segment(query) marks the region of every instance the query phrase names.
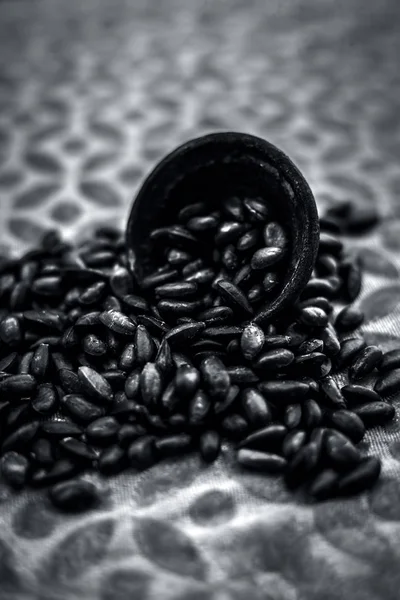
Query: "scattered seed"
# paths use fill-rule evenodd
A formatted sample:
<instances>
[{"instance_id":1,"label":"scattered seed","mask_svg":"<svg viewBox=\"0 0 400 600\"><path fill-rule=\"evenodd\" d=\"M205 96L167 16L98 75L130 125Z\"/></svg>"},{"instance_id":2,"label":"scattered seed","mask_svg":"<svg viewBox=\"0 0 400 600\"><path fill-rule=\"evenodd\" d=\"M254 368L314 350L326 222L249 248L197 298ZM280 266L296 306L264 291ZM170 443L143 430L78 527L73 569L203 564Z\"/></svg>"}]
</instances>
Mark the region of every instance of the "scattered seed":
<instances>
[{"instance_id":1,"label":"scattered seed","mask_svg":"<svg viewBox=\"0 0 400 600\"><path fill-rule=\"evenodd\" d=\"M59 483L53 486L49 491L49 496L52 503L61 510L67 512L81 512L89 509L97 505L100 501L99 491L94 483L80 479L71 479L71 480Z\"/></svg>"},{"instance_id":2,"label":"scattered seed","mask_svg":"<svg viewBox=\"0 0 400 600\"><path fill-rule=\"evenodd\" d=\"M285 468L287 464L286 459L276 454L269 453L243 448L238 451L237 456L237 460L239 464L246 469L273 474L282 472Z\"/></svg>"}]
</instances>

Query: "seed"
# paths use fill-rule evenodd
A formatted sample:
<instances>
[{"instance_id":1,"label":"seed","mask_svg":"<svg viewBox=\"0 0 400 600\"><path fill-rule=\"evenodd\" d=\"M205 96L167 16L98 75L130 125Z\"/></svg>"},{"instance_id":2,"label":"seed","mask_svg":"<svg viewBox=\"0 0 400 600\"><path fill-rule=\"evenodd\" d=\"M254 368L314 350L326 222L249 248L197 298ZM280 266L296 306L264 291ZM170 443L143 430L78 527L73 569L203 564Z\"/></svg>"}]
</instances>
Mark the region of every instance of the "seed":
<instances>
[{"instance_id":1,"label":"seed","mask_svg":"<svg viewBox=\"0 0 400 600\"><path fill-rule=\"evenodd\" d=\"M178 216L178 220L185 223L193 217L203 214L207 209L205 202L196 202L198 203L189 204L185 206L179 211Z\"/></svg>"},{"instance_id":2,"label":"seed","mask_svg":"<svg viewBox=\"0 0 400 600\"><path fill-rule=\"evenodd\" d=\"M241 290L235 285L229 281L224 279L219 279L216 283L214 287L224 300L232 309L234 311L244 314L252 314L253 310L250 305L247 299Z\"/></svg>"},{"instance_id":3,"label":"seed","mask_svg":"<svg viewBox=\"0 0 400 600\"><path fill-rule=\"evenodd\" d=\"M342 368L349 365L352 361L355 356L367 346L364 340L359 338L351 338L342 342L341 349L339 353L336 358L336 363L338 368Z\"/></svg>"},{"instance_id":4,"label":"seed","mask_svg":"<svg viewBox=\"0 0 400 600\"><path fill-rule=\"evenodd\" d=\"M257 284L250 289L247 295L249 302L253 304L260 301L263 297L264 296L264 292L262 286Z\"/></svg>"},{"instance_id":5,"label":"seed","mask_svg":"<svg viewBox=\"0 0 400 600\"><path fill-rule=\"evenodd\" d=\"M39 421L32 421L28 423L21 426L15 431L9 435L4 439L1 447L1 451L3 454L9 450L16 448L20 448L24 450L32 441L36 435L38 431L39 427Z\"/></svg>"},{"instance_id":6,"label":"seed","mask_svg":"<svg viewBox=\"0 0 400 600\"><path fill-rule=\"evenodd\" d=\"M132 343L128 343L125 347L121 355L119 362L119 368L124 371L131 371L135 365L136 361L136 346Z\"/></svg>"},{"instance_id":7,"label":"seed","mask_svg":"<svg viewBox=\"0 0 400 600\"><path fill-rule=\"evenodd\" d=\"M105 416L97 419L89 424L86 429L86 434L88 438L96 444L100 444L112 442L116 440L117 435L119 428L119 423L114 417L110 416Z\"/></svg>"},{"instance_id":8,"label":"seed","mask_svg":"<svg viewBox=\"0 0 400 600\"><path fill-rule=\"evenodd\" d=\"M396 392L400 389L400 369L396 369L385 373L380 377L378 378L375 384L374 389L377 393L383 396L389 396ZM1 382L0 385L1 388Z\"/></svg>"},{"instance_id":9,"label":"seed","mask_svg":"<svg viewBox=\"0 0 400 600\"><path fill-rule=\"evenodd\" d=\"M191 260L191 256L189 253L182 250L176 249L172 249L168 251L167 259L170 265L175 266L181 266L185 264Z\"/></svg>"},{"instance_id":10,"label":"seed","mask_svg":"<svg viewBox=\"0 0 400 600\"><path fill-rule=\"evenodd\" d=\"M251 268L251 264L245 264L239 270L233 279L233 283L238 286L239 284L243 286L243 284L248 283L254 273Z\"/></svg>"},{"instance_id":11,"label":"seed","mask_svg":"<svg viewBox=\"0 0 400 600\"><path fill-rule=\"evenodd\" d=\"M382 351L378 347L374 346L368 346L360 352L357 356L355 360L352 364L349 370L349 375L350 379L360 379L372 372L376 367L378 367L382 359Z\"/></svg>"},{"instance_id":12,"label":"seed","mask_svg":"<svg viewBox=\"0 0 400 600\"><path fill-rule=\"evenodd\" d=\"M359 417L360 417L366 427L371 427L377 425L381 425L393 419L396 413L394 407L386 402L368 402L370 403L358 406L354 409L354 413Z\"/></svg>"},{"instance_id":13,"label":"seed","mask_svg":"<svg viewBox=\"0 0 400 600\"><path fill-rule=\"evenodd\" d=\"M199 371L195 368L188 365L181 365L177 370L174 381L175 389L176 393L183 399L188 399L192 397L196 391L199 386L200 382L200 375Z\"/></svg>"},{"instance_id":14,"label":"seed","mask_svg":"<svg viewBox=\"0 0 400 600\"><path fill-rule=\"evenodd\" d=\"M195 282L181 281L183 282L179 282L169 283L156 287L154 291L157 297L166 298L181 298L191 296L197 292L198 287Z\"/></svg>"},{"instance_id":15,"label":"seed","mask_svg":"<svg viewBox=\"0 0 400 600\"><path fill-rule=\"evenodd\" d=\"M299 451L292 457L287 467L285 474L285 480L288 487L293 488L297 487L307 479L312 476L316 469L320 458L320 453L318 445L314 442L309 442L301 447Z\"/></svg>"},{"instance_id":16,"label":"seed","mask_svg":"<svg viewBox=\"0 0 400 600\"><path fill-rule=\"evenodd\" d=\"M132 442L146 434L146 431L143 426L135 423L133 424L127 423L122 425L118 432L118 442L122 448L127 448Z\"/></svg>"},{"instance_id":17,"label":"seed","mask_svg":"<svg viewBox=\"0 0 400 600\"><path fill-rule=\"evenodd\" d=\"M18 356L17 352L13 352L0 359L0 372L11 372L16 365L18 361Z\"/></svg>"},{"instance_id":18,"label":"seed","mask_svg":"<svg viewBox=\"0 0 400 600\"><path fill-rule=\"evenodd\" d=\"M161 300L157 305L158 309L162 315L166 315L166 317L171 318L175 318L180 315L187 315L192 314L202 306L202 302L192 302L173 300Z\"/></svg>"},{"instance_id":19,"label":"seed","mask_svg":"<svg viewBox=\"0 0 400 600\"><path fill-rule=\"evenodd\" d=\"M140 388L143 401L146 406L155 408L162 393L162 382L161 375L154 363L147 363L142 370L140 377Z\"/></svg>"},{"instance_id":20,"label":"seed","mask_svg":"<svg viewBox=\"0 0 400 600\"><path fill-rule=\"evenodd\" d=\"M303 302L298 303L297 308L300 310L311 306L314 307L318 307L322 309L325 313L330 314L332 311L333 307L329 300L323 296L319 296L315 297L311 297L306 300L301 301Z\"/></svg>"},{"instance_id":21,"label":"seed","mask_svg":"<svg viewBox=\"0 0 400 600\"><path fill-rule=\"evenodd\" d=\"M400 349L395 349L384 354L382 361L379 366L379 372L384 373L391 371L395 369L400 368Z\"/></svg>"},{"instance_id":22,"label":"seed","mask_svg":"<svg viewBox=\"0 0 400 600\"><path fill-rule=\"evenodd\" d=\"M260 451L243 448L238 451L237 456L237 460L240 465L245 468L251 470L273 474L282 472L285 468L287 464L286 459L276 454L261 452Z\"/></svg>"},{"instance_id":23,"label":"seed","mask_svg":"<svg viewBox=\"0 0 400 600\"><path fill-rule=\"evenodd\" d=\"M233 317L233 313L232 309L226 306L219 306L210 308L198 314L199 321L205 322L206 326L215 325L224 323L229 320Z\"/></svg>"},{"instance_id":24,"label":"seed","mask_svg":"<svg viewBox=\"0 0 400 600\"><path fill-rule=\"evenodd\" d=\"M338 355L340 351L341 347L340 342L333 327L329 323L328 326L323 329L320 334L324 345L324 353L330 357L333 357Z\"/></svg>"},{"instance_id":25,"label":"seed","mask_svg":"<svg viewBox=\"0 0 400 600\"><path fill-rule=\"evenodd\" d=\"M225 213L230 217L237 221L241 222L244 220L243 205L242 201L236 197L230 197L225 199L222 203L222 208Z\"/></svg>"},{"instance_id":26,"label":"seed","mask_svg":"<svg viewBox=\"0 0 400 600\"><path fill-rule=\"evenodd\" d=\"M363 404L369 402L381 402L382 400L379 394L372 390L361 385L351 384L353 385L347 385L341 388L342 393L348 402L356 404Z\"/></svg>"},{"instance_id":27,"label":"seed","mask_svg":"<svg viewBox=\"0 0 400 600\"><path fill-rule=\"evenodd\" d=\"M20 323L17 317L10 315L3 319L0 323L0 339L6 344L12 348L17 347L21 342L22 338L22 334L21 330Z\"/></svg>"},{"instance_id":28,"label":"seed","mask_svg":"<svg viewBox=\"0 0 400 600\"><path fill-rule=\"evenodd\" d=\"M269 425L249 435L239 443L239 448L243 448L243 447L267 451L273 450L278 451L281 447L283 440L288 432L287 428L283 425Z\"/></svg>"},{"instance_id":29,"label":"seed","mask_svg":"<svg viewBox=\"0 0 400 600\"><path fill-rule=\"evenodd\" d=\"M14 397L23 398L30 397L37 387L37 383L35 378L31 375L27 374L19 374L15 375L9 375L4 379L0 381L0 397L3 396L4 397L10 395Z\"/></svg>"},{"instance_id":30,"label":"seed","mask_svg":"<svg viewBox=\"0 0 400 600\"><path fill-rule=\"evenodd\" d=\"M100 322L113 332L120 335L132 336L136 330L136 326L129 317L120 312L116 310L109 310L101 313L99 317Z\"/></svg>"},{"instance_id":31,"label":"seed","mask_svg":"<svg viewBox=\"0 0 400 600\"><path fill-rule=\"evenodd\" d=\"M220 452L221 446L221 440L220 436L218 432L214 430L207 430L201 434L199 441L200 453L203 459L207 463L211 463L215 461L218 457Z\"/></svg>"},{"instance_id":32,"label":"seed","mask_svg":"<svg viewBox=\"0 0 400 600\"><path fill-rule=\"evenodd\" d=\"M49 496L53 505L65 512L81 512L89 509L97 505L100 501L99 493L97 488L93 482L87 481L80 479L73 479L68 481L62 482L55 485L49 490Z\"/></svg>"},{"instance_id":33,"label":"seed","mask_svg":"<svg viewBox=\"0 0 400 600\"><path fill-rule=\"evenodd\" d=\"M290 342L290 338L289 336L281 335L268 335L265 337L264 348L270 350L274 348L283 348L288 346Z\"/></svg>"},{"instance_id":34,"label":"seed","mask_svg":"<svg viewBox=\"0 0 400 600\"><path fill-rule=\"evenodd\" d=\"M320 308L311 306L303 309L302 310L299 317L299 322L308 327L325 327L328 322L328 317L326 313Z\"/></svg>"},{"instance_id":35,"label":"seed","mask_svg":"<svg viewBox=\"0 0 400 600\"><path fill-rule=\"evenodd\" d=\"M216 228L220 220L210 214L205 216L197 216L190 219L187 223L187 228L191 231L196 233L199 232L207 232L211 230Z\"/></svg>"},{"instance_id":36,"label":"seed","mask_svg":"<svg viewBox=\"0 0 400 600\"><path fill-rule=\"evenodd\" d=\"M98 468L100 472L106 475L116 474L120 472L125 468L127 461L127 457L124 450L117 445L113 445L109 447L102 450L98 459Z\"/></svg>"},{"instance_id":37,"label":"seed","mask_svg":"<svg viewBox=\"0 0 400 600\"><path fill-rule=\"evenodd\" d=\"M301 295L301 300L306 300L310 298L323 296L329 299L333 297L335 293L335 288L329 280L320 278L312 278L306 285Z\"/></svg>"},{"instance_id":38,"label":"seed","mask_svg":"<svg viewBox=\"0 0 400 600\"><path fill-rule=\"evenodd\" d=\"M206 420L210 412L211 408L211 402L209 396L202 391L203 390L198 390L193 397L190 402L188 411L189 421L190 425L195 426L199 426L203 424Z\"/></svg>"},{"instance_id":39,"label":"seed","mask_svg":"<svg viewBox=\"0 0 400 600\"><path fill-rule=\"evenodd\" d=\"M82 396L72 393L64 396L61 400L63 410L66 410L74 419L81 423L88 423L104 415L104 410L88 401Z\"/></svg>"},{"instance_id":40,"label":"seed","mask_svg":"<svg viewBox=\"0 0 400 600\"><path fill-rule=\"evenodd\" d=\"M264 353L260 356L254 364L255 369L263 369L275 371L276 370L280 370L290 365L294 360L294 354L290 350L283 348L276 348Z\"/></svg>"},{"instance_id":41,"label":"seed","mask_svg":"<svg viewBox=\"0 0 400 600\"><path fill-rule=\"evenodd\" d=\"M243 203L244 207L247 212L249 216L251 221L256 222L264 222L268 217L269 212L267 207L261 199L245 199Z\"/></svg>"},{"instance_id":42,"label":"seed","mask_svg":"<svg viewBox=\"0 0 400 600\"><path fill-rule=\"evenodd\" d=\"M30 456L32 460L41 465L48 466L54 464L53 447L52 443L48 439L44 438L40 438L35 440L32 444L31 449Z\"/></svg>"},{"instance_id":43,"label":"seed","mask_svg":"<svg viewBox=\"0 0 400 600\"><path fill-rule=\"evenodd\" d=\"M133 291L133 283L132 278L127 268L123 267L119 265L116 265L113 270L110 276L109 281L110 287L114 295L120 298L132 293Z\"/></svg>"},{"instance_id":44,"label":"seed","mask_svg":"<svg viewBox=\"0 0 400 600\"><path fill-rule=\"evenodd\" d=\"M101 312L95 311L86 314L82 316L75 322L74 327L78 330L83 330L95 328L97 326L101 323L100 318Z\"/></svg>"},{"instance_id":45,"label":"seed","mask_svg":"<svg viewBox=\"0 0 400 600\"><path fill-rule=\"evenodd\" d=\"M380 219L379 215L375 207L362 204L361 206L352 202L351 210L345 222L348 231L354 233L364 233L376 225Z\"/></svg>"},{"instance_id":46,"label":"seed","mask_svg":"<svg viewBox=\"0 0 400 600\"><path fill-rule=\"evenodd\" d=\"M38 277L32 284L31 289L34 294L38 296L49 297L47 298L57 297L62 294L62 279L60 275Z\"/></svg>"},{"instance_id":47,"label":"seed","mask_svg":"<svg viewBox=\"0 0 400 600\"><path fill-rule=\"evenodd\" d=\"M239 239L236 245L239 252L243 252L252 248L257 245L259 238L259 233L258 229L252 229L243 234Z\"/></svg>"},{"instance_id":48,"label":"seed","mask_svg":"<svg viewBox=\"0 0 400 600\"><path fill-rule=\"evenodd\" d=\"M379 476L381 471L381 464L379 459L375 457L368 457L358 465L349 473L347 473L340 478L338 482L338 492L342 494L355 494L371 487L375 483Z\"/></svg>"},{"instance_id":49,"label":"seed","mask_svg":"<svg viewBox=\"0 0 400 600\"><path fill-rule=\"evenodd\" d=\"M152 436L145 436L138 439L131 444L128 449L128 456L131 466L139 470L142 470L151 467L156 461L156 457L154 439Z\"/></svg>"},{"instance_id":50,"label":"seed","mask_svg":"<svg viewBox=\"0 0 400 600\"><path fill-rule=\"evenodd\" d=\"M69 349L76 348L79 344L79 338L77 334L76 330L74 326L70 326L72 327L67 328L63 334L61 338L61 345L67 350L71 350Z\"/></svg>"},{"instance_id":51,"label":"seed","mask_svg":"<svg viewBox=\"0 0 400 600\"><path fill-rule=\"evenodd\" d=\"M265 399L260 392L253 388L248 388L243 390L241 399L244 413L247 420L251 425L257 428L262 428L271 422L272 418L271 411Z\"/></svg>"},{"instance_id":52,"label":"seed","mask_svg":"<svg viewBox=\"0 0 400 600\"><path fill-rule=\"evenodd\" d=\"M264 240L266 246L272 247L285 248L288 243L287 235L285 231L281 225L276 222L272 221L265 225L263 232Z\"/></svg>"},{"instance_id":53,"label":"seed","mask_svg":"<svg viewBox=\"0 0 400 600\"><path fill-rule=\"evenodd\" d=\"M300 404L297 403L293 404L289 404L285 407L284 412L283 420L285 425L288 429L295 429L300 425L302 417L302 409Z\"/></svg>"},{"instance_id":54,"label":"seed","mask_svg":"<svg viewBox=\"0 0 400 600\"><path fill-rule=\"evenodd\" d=\"M204 383L211 396L217 398L224 398L229 388L231 382L230 377L224 365L220 359L214 356L210 356L202 361L200 368Z\"/></svg>"},{"instance_id":55,"label":"seed","mask_svg":"<svg viewBox=\"0 0 400 600\"><path fill-rule=\"evenodd\" d=\"M327 233L323 232L320 235L320 240L319 249L320 253L326 253L331 254L335 256L340 257L343 249L343 242L337 237Z\"/></svg>"},{"instance_id":56,"label":"seed","mask_svg":"<svg viewBox=\"0 0 400 600\"><path fill-rule=\"evenodd\" d=\"M214 327L207 327L203 333L204 337L209 337L219 341L224 342L228 339L238 336L242 334L242 328L237 326L227 325L221 325Z\"/></svg>"},{"instance_id":57,"label":"seed","mask_svg":"<svg viewBox=\"0 0 400 600\"><path fill-rule=\"evenodd\" d=\"M300 355L305 354L310 354L315 352L319 353L323 351L323 347L324 345L322 340L315 338L311 338L307 340L306 340L300 345L298 350L300 354Z\"/></svg>"},{"instance_id":58,"label":"seed","mask_svg":"<svg viewBox=\"0 0 400 600\"><path fill-rule=\"evenodd\" d=\"M242 416L234 413L226 416L223 420L221 426L223 432L230 438L235 440L242 439L246 434L248 430L248 424Z\"/></svg>"},{"instance_id":59,"label":"seed","mask_svg":"<svg viewBox=\"0 0 400 600\"><path fill-rule=\"evenodd\" d=\"M266 399L275 402L287 404L303 400L309 391L309 385L304 382L293 380L282 380L278 381L273 381L261 382L259 385L261 392L265 395Z\"/></svg>"},{"instance_id":60,"label":"seed","mask_svg":"<svg viewBox=\"0 0 400 600\"><path fill-rule=\"evenodd\" d=\"M261 351L263 347L265 340L265 335L262 329L258 325L251 323L245 327L241 336L240 344L243 356L247 360L253 360Z\"/></svg>"},{"instance_id":61,"label":"seed","mask_svg":"<svg viewBox=\"0 0 400 600\"><path fill-rule=\"evenodd\" d=\"M147 290L155 288L160 285L174 280L178 275L178 271L174 269L169 269L166 271L158 273L156 272L152 274L148 275L141 280L140 286L143 290Z\"/></svg>"},{"instance_id":62,"label":"seed","mask_svg":"<svg viewBox=\"0 0 400 600\"><path fill-rule=\"evenodd\" d=\"M102 299L105 294L107 284L103 281L99 281L86 288L81 294L79 300L80 304L85 305L90 305L98 303Z\"/></svg>"},{"instance_id":63,"label":"seed","mask_svg":"<svg viewBox=\"0 0 400 600\"><path fill-rule=\"evenodd\" d=\"M352 306L348 306L341 310L337 316L335 322L335 326L338 331L351 331L357 328L361 325L364 320L364 313L357 308Z\"/></svg>"},{"instance_id":64,"label":"seed","mask_svg":"<svg viewBox=\"0 0 400 600\"><path fill-rule=\"evenodd\" d=\"M285 254L283 249L278 247L266 247L258 250L254 253L251 259L251 265L252 269L257 270L262 269L266 269L276 264L281 261Z\"/></svg>"},{"instance_id":65,"label":"seed","mask_svg":"<svg viewBox=\"0 0 400 600\"><path fill-rule=\"evenodd\" d=\"M321 277L332 275L336 275L338 271L338 262L336 258L329 254L322 254L317 258L316 268L318 273Z\"/></svg>"},{"instance_id":66,"label":"seed","mask_svg":"<svg viewBox=\"0 0 400 600\"><path fill-rule=\"evenodd\" d=\"M204 330L206 326L204 322L193 322L180 325L173 328L166 334L165 338L171 346L177 346L183 344L187 344L189 340L192 340Z\"/></svg>"},{"instance_id":67,"label":"seed","mask_svg":"<svg viewBox=\"0 0 400 600\"><path fill-rule=\"evenodd\" d=\"M171 375L175 369L170 346L167 340L164 338L158 350L155 361L156 366L160 372L163 377L167 377Z\"/></svg>"},{"instance_id":68,"label":"seed","mask_svg":"<svg viewBox=\"0 0 400 600\"><path fill-rule=\"evenodd\" d=\"M175 456L186 452L191 449L192 443L192 439L190 435L185 433L173 435L162 438L156 440L155 445L156 451L159 456L163 458Z\"/></svg>"},{"instance_id":69,"label":"seed","mask_svg":"<svg viewBox=\"0 0 400 600\"><path fill-rule=\"evenodd\" d=\"M307 437L306 431L301 430L292 430L285 436L283 441L282 448L282 453L285 458L289 459L297 454L301 448L305 445Z\"/></svg>"},{"instance_id":70,"label":"seed","mask_svg":"<svg viewBox=\"0 0 400 600\"><path fill-rule=\"evenodd\" d=\"M39 379L43 379L45 375L48 368L49 360L49 348L48 344L40 344L35 351L32 357L30 365L30 371L33 376Z\"/></svg>"},{"instance_id":71,"label":"seed","mask_svg":"<svg viewBox=\"0 0 400 600\"><path fill-rule=\"evenodd\" d=\"M26 457L14 451L9 451L4 454L1 459L1 472L5 480L13 487L17 489L22 488L26 482L29 463Z\"/></svg>"},{"instance_id":72,"label":"seed","mask_svg":"<svg viewBox=\"0 0 400 600\"><path fill-rule=\"evenodd\" d=\"M354 443L358 443L363 437L365 433L365 427L362 420L354 412L344 409L339 409L330 414L330 420L333 426L351 439Z\"/></svg>"},{"instance_id":73,"label":"seed","mask_svg":"<svg viewBox=\"0 0 400 600\"><path fill-rule=\"evenodd\" d=\"M150 235L150 238L155 241L159 239L166 239L173 245L187 249L195 248L198 244L198 240L184 227L180 225L170 225L172 226L163 227L153 230Z\"/></svg>"},{"instance_id":74,"label":"seed","mask_svg":"<svg viewBox=\"0 0 400 600\"><path fill-rule=\"evenodd\" d=\"M346 408L346 404L345 399L338 385L334 379L330 376L325 376L320 382L320 387L326 398L329 402L331 404L338 408Z\"/></svg>"},{"instance_id":75,"label":"seed","mask_svg":"<svg viewBox=\"0 0 400 600\"><path fill-rule=\"evenodd\" d=\"M50 383L44 383L39 385L35 394L32 399L32 408L38 413L44 415L51 415L57 410L58 398L57 392L54 386Z\"/></svg>"},{"instance_id":76,"label":"seed","mask_svg":"<svg viewBox=\"0 0 400 600\"><path fill-rule=\"evenodd\" d=\"M150 333L157 336L165 334L169 331L169 326L163 321L153 316L143 315L139 315L137 318L138 323L145 326Z\"/></svg>"},{"instance_id":77,"label":"seed","mask_svg":"<svg viewBox=\"0 0 400 600\"><path fill-rule=\"evenodd\" d=\"M310 398L305 401L302 408L302 411L304 426L306 430L311 430L319 426L322 420L322 413L321 409L318 404L315 400Z\"/></svg>"},{"instance_id":78,"label":"seed","mask_svg":"<svg viewBox=\"0 0 400 600\"><path fill-rule=\"evenodd\" d=\"M96 452L89 446L85 442L76 439L72 437L67 437L59 441L60 447L68 454L74 457L80 461L86 462L90 463L97 458Z\"/></svg>"},{"instance_id":79,"label":"seed","mask_svg":"<svg viewBox=\"0 0 400 600\"><path fill-rule=\"evenodd\" d=\"M66 419L62 420L59 420L43 422L41 425L41 432L52 438L56 438L71 437L80 436L83 431L81 428L71 421Z\"/></svg>"},{"instance_id":80,"label":"seed","mask_svg":"<svg viewBox=\"0 0 400 600\"><path fill-rule=\"evenodd\" d=\"M330 469L323 469L314 479L310 485L308 491L315 499L320 500L327 499L333 496L337 489L339 476L334 470Z\"/></svg>"},{"instance_id":81,"label":"seed","mask_svg":"<svg viewBox=\"0 0 400 600\"><path fill-rule=\"evenodd\" d=\"M217 232L214 239L217 246L225 246L232 243L237 241L245 232L249 228L244 224L233 221L228 222L224 222L219 225Z\"/></svg>"},{"instance_id":82,"label":"seed","mask_svg":"<svg viewBox=\"0 0 400 600\"><path fill-rule=\"evenodd\" d=\"M40 469L32 473L30 480L32 485L36 486L45 485L50 485L70 478L76 474L77 470L77 465L69 459L60 459L48 470L44 469Z\"/></svg>"}]
</instances>

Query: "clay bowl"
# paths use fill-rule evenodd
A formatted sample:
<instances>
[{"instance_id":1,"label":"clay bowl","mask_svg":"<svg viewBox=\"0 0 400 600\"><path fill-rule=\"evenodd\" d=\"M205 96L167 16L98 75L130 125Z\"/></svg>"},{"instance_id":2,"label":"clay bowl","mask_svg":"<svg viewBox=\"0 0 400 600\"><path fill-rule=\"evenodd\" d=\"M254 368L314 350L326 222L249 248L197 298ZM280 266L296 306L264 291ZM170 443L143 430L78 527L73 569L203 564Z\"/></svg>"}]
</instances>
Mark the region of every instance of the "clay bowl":
<instances>
[{"instance_id":1,"label":"clay bowl","mask_svg":"<svg viewBox=\"0 0 400 600\"><path fill-rule=\"evenodd\" d=\"M286 227L291 239L290 255L277 294L267 302L255 316L257 322L264 323L274 318L281 311L290 307L301 293L309 279L315 263L319 241L319 222L315 200L308 184L298 169L285 153L269 142L251 135L233 132L211 134L191 140L180 146L161 161L147 177L134 200L126 230L126 240L130 269L138 281L152 270L149 233L152 229L173 222L173 217L182 206L207 197L217 206L220 199L228 194L238 196L257 196L265 199L266 203L273 208L278 218Z\"/></svg>"}]
</instances>

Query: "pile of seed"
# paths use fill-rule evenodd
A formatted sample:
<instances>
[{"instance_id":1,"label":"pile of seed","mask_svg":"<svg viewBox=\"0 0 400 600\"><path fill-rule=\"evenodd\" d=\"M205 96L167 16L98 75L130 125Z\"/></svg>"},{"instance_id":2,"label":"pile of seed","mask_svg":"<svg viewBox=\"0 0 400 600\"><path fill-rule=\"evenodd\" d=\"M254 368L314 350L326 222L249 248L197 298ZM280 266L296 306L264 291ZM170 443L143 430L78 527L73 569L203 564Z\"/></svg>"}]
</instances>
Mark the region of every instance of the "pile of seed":
<instances>
[{"instance_id":1,"label":"pile of seed","mask_svg":"<svg viewBox=\"0 0 400 600\"><path fill-rule=\"evenodd\" d=\"M50 496L54 504L65 510L83 510L99 500L96 486L79 475L92 468L107 476L127 468L145 469L164 458L197 450L207 464L218 458L222 439L232 440L237 446L237 460L241 467L265 473L282 473L289 488L303 487L316 500L359 491L371 486L380 474L380 460L363 454L357 446L368 428L392 420L395 412L388 399L400 387L400 349L383 354L376 346L367 346L357 330L364 316L353 303L362 288L359 259L347 256L338 234L345 223L343 205L324 216L318 258L313 275L296 304L276 321L261 326L255 322L257 312L269 299L290 250L290 239L283 225L271 219L259 200L228 198L220 210L209 214L203 204L189 205L179 213L177 223L152 232L157 269L145 278L141 289L131 279L121 232L106 228L98 229L91 240L74 246L63 241L57 231L47 232L39 246L21 257L0 259L0 459L2 475L13 487L50 485ZM348 373L349 384L339 385L334 373ZM376 373L374 389L362 383ZM364 216L364 227L374 224Z\"/></svg>"}]
</instances>

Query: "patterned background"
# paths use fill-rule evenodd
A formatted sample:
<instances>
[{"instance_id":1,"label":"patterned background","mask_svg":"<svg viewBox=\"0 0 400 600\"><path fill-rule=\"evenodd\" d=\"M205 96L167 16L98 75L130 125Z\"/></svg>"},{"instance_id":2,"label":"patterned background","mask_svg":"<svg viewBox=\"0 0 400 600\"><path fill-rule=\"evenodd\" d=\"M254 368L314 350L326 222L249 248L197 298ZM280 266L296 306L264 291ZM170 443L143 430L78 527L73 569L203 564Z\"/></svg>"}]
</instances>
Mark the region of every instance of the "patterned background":
<instances>
[{"instance_id":1,"label":"patterned background","mask_svg":"<svg viewBox=\"0 0 400 600\"><path fill-rule=\"evenodd\" d=\"M202 133L223 129L241 130L263 136L285 149L306 175L321 209L343 198L377 206L383 221L372 235L347 240L353 251L360 251L367 271L360 303L367 316L363 328L368 340L388 349L400 346L400 118L400 4L394 0L202 0L30 0L1 0L0 5L0 172L1 244L15 252L34 243L44 227L59 225L68 237L83 234L94 221L116 220L123 225L134 191L156 161L182 141ZM384 476L373 492L345 501L330 501L313 506L286 491L279 479L240 473L228 447L214 467L203 467L196 456L161 464L138 476L131 472L98 483L105 488L103 504L95 511L78 517L66 517L53 510L40 492L13 494L0 482L0 600L71 600L79 597L96 600L171 598L179 600L340 600L398 600L400 585L400 437L398 420L385 429L379 428L367 437L367 445L384 459Z\"/></svg>"}]
</instances>

